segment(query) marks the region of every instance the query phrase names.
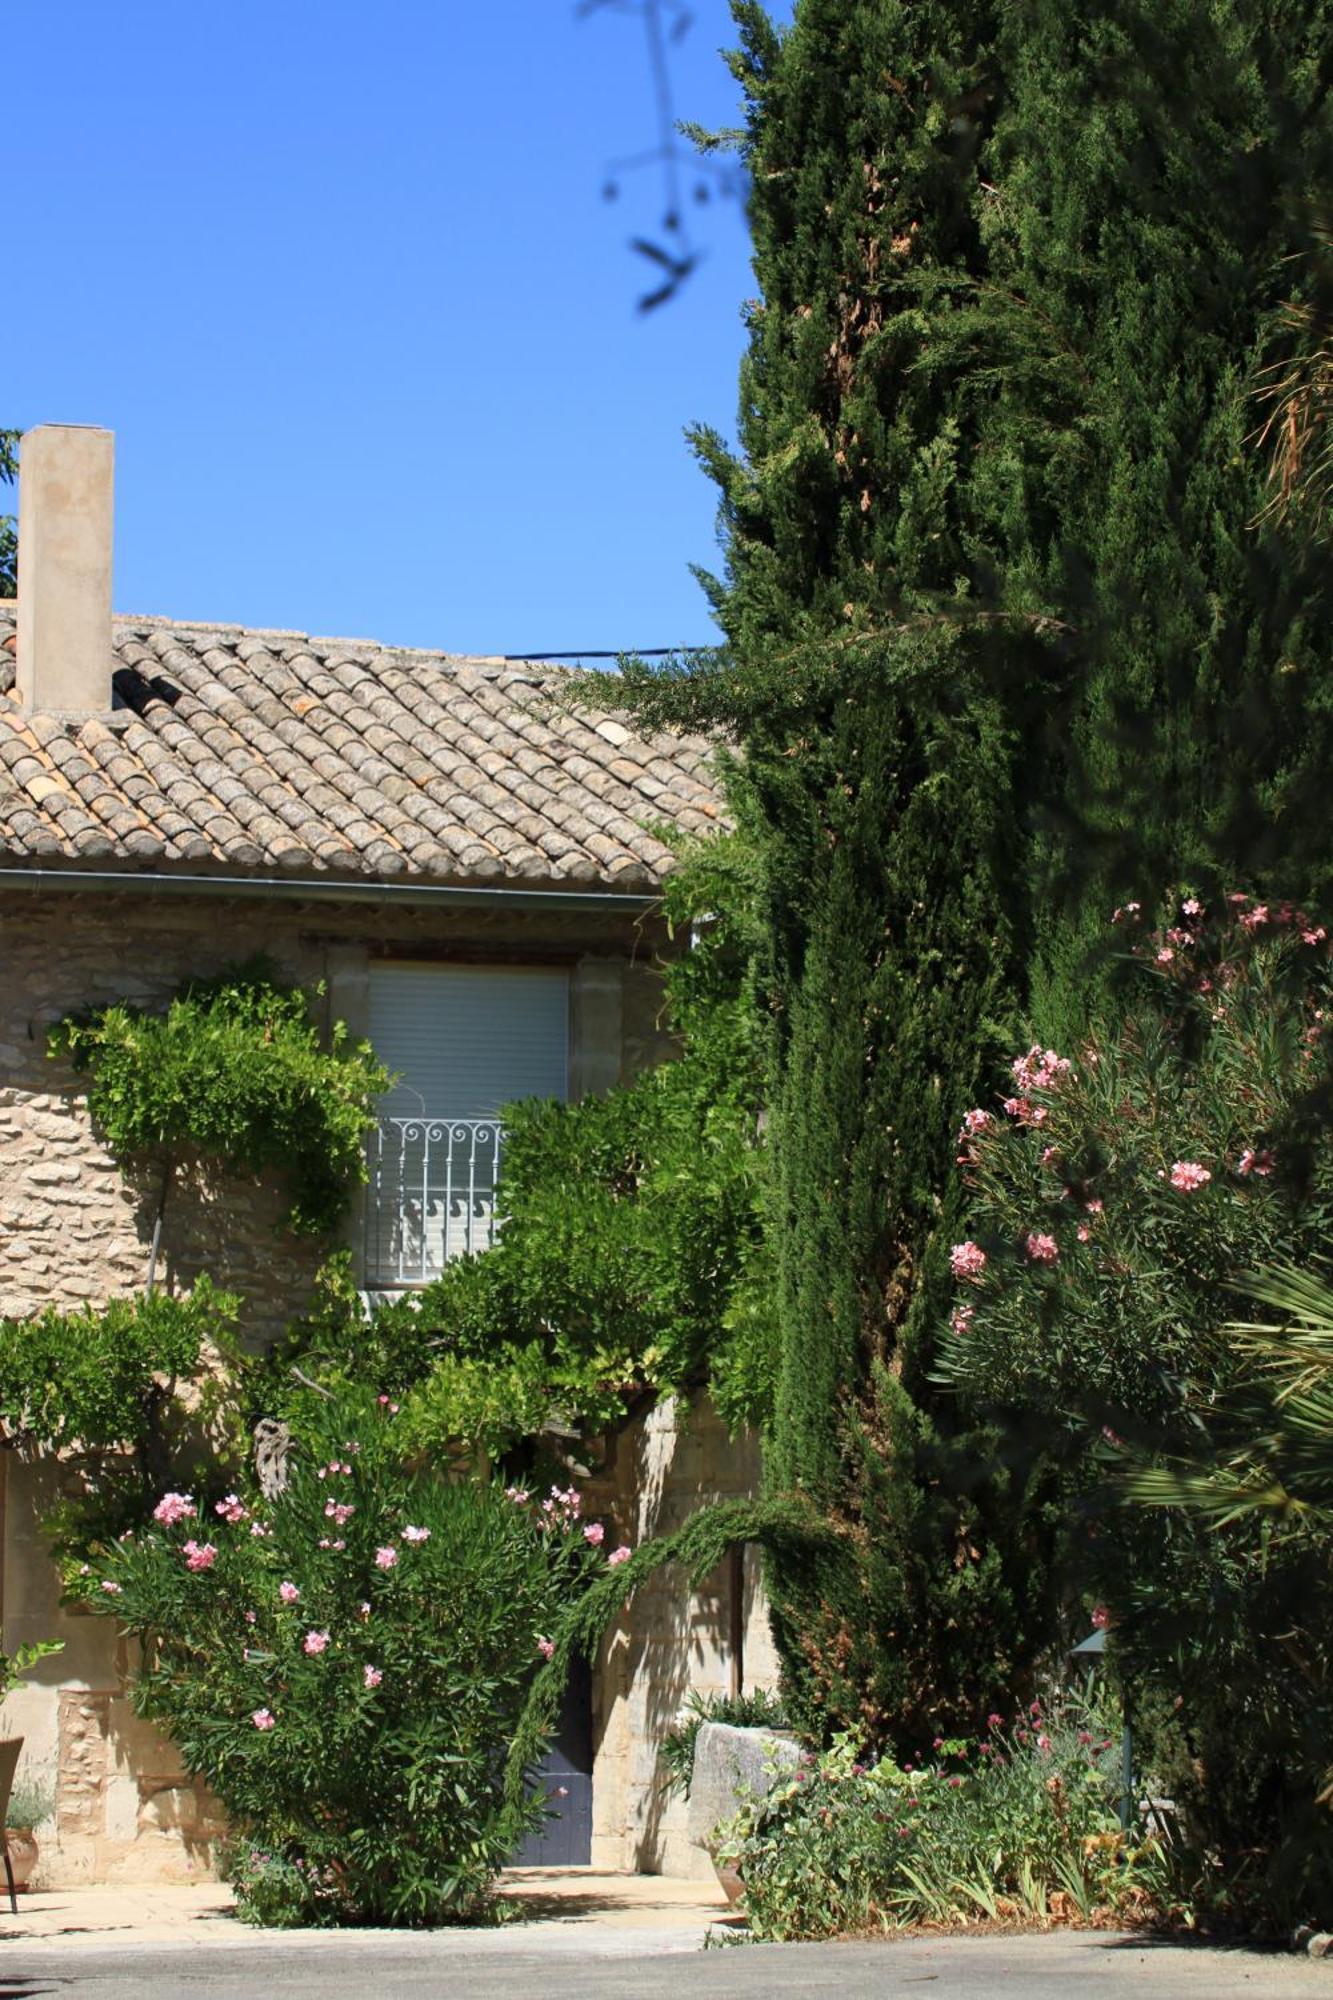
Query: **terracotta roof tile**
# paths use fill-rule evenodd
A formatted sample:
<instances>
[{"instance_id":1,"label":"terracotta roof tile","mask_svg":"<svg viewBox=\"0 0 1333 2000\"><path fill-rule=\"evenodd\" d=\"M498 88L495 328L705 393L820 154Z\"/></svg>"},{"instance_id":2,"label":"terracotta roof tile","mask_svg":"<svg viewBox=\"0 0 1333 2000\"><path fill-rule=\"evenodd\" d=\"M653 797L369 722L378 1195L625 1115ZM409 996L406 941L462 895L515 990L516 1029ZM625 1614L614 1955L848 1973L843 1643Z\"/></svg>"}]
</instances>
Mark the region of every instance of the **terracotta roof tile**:
<instances>
[{"instance_id":1,"label":"terracotta roof tile","mask_svg":"<svg viewBox=\"0 0 1333 2000\"><path fill-rule=\"evenodd\" d=\"M24 713L13 698L13 605L0 604L0 868L33 859L171 869L328 874L374 880L411 875L448 884L473 879L522 885L654 887L672 863L655 830L665 820L699 832L722 822L711 747L703 738L644 737L619 718L563 706L568 677L560 668L383 648L369 641L135 619L116 620L108 666L119 706L98 719Z\"/></svg>"}]
</instances>

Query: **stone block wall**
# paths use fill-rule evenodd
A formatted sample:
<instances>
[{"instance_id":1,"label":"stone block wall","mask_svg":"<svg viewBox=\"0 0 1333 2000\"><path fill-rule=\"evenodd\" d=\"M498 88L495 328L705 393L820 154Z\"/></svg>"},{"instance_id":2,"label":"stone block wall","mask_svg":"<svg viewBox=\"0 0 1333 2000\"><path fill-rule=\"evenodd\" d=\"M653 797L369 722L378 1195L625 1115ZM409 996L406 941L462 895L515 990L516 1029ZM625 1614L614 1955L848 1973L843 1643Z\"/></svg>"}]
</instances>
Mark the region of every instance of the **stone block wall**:
<instances>
[{"instance_id":1,"label":"stone block wall","mask_svg":"<svg viewBox=\"0 0 1333 2000\"><path fill-rule=\"evenodd\" d=\"M658 1753L690 1693L728 1693L736 1670L745 1690L776 1687L779 1675L756 1550L746 1549L741 1567L740 1658L732 1644L734 1572L726 1562L692 1594L672 1566L661 1568L638 1590L601 1648L593 1680L593 1866L712 1880L712 1863L689 1838L686 1801L678 1794L666 1798ZM760 1485L760 1447L753 1433L731 1440L706 1394L687 1401L665 1400L621 1432L606 1472L589 1486L584 1511L610 1515L621 1539L635 1545L678 1528L701 1506L713 1501L757 1497Z\"/></svg>"},{"instance_id":2,"label":"stone block wall","mask_svg":"<svg viewBox=\"0 0 1333 2000\"><path fill-rule=\"evenodd\" d=\"M308 987L325 984L324 1015L362 1032L371 955L569 963L574 994L571 1069L576 1090L602 1090L666 1052L655 952L665 943L662 931L619 914L404 908L279 900L23 891L0 887L0 1318L127 1294L143 1286L157 1186L122 1174L91 1125L82 1080L46 1055L46 1028L68 1013L120 1000L159 1005L189 976L207 976L258 951L270 955L283 975ZM56 1812L41 1834L40 1884L192 1878L210 1867L219 1824L215 1807L183 1774L170 1746L134 1718L125 1693L129 1660L107 1621L65 1611L39 1523L71 1469L0 1450L0 1641L7 1650L34 1639L60 1638L65 1647L5 1702L0 1730L26 1737L22 1772L50 1788ZM165 1283L183 1290L202 1270L246 1298L246 1329L256 1341L278 1333L301 1308L325 1245L294 1238L281 1225L283 1198L275 1185L232 1178L223 1185L185 1176L170 1198L163 1239Z\"/></svg>"}]
</instances>

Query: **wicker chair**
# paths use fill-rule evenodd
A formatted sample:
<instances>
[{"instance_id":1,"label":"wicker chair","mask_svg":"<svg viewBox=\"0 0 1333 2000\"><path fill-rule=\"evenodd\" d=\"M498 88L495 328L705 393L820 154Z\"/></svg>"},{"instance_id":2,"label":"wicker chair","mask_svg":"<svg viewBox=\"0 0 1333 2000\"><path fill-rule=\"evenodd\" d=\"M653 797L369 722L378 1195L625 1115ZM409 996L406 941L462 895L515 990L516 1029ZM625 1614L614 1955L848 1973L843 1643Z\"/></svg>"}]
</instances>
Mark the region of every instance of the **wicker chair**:
<instances>
[{"instance_id":1,"label":"wicker chair","mask_svg":"<svg viewBox=\"0 0 1333 2000\"><path fill-rule=\"evenodd\" d=\"M18 1762L24 1741L22 1737L0 1739L0 1855L2 1853L12 1913L17 1916L18 1909L13 1870L8 1846L7 1823L9 1804Z\"/></svg>"}]
</instances>

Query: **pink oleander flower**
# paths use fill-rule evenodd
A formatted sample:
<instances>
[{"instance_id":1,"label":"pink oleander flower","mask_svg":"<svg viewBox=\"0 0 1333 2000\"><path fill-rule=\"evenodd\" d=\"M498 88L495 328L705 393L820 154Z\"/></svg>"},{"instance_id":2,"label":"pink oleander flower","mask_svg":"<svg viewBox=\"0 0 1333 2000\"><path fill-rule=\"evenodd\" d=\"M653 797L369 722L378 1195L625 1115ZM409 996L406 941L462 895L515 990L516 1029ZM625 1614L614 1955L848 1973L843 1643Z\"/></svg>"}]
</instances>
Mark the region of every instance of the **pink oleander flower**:
<instances>
[{"instance_id":1,"label":"pink oleander flower","mask_svg":"<svg viewBox=\"0 0 1333 2000\"><path fill-rule=\"evenodd\" d=\"M531 1496L527 1490L517 1486L511 1486L505 1489L505 1497L515 1504L520 1505L527 1504Z\"/></svg>"},{"instance_id":2,"label":"pink oleander flower","mask_svg":"<svg viewBox=\"0 0 1333 2000\"><path fill-rule=\"evenodd\" d=\"M251 1719L255 1728L261 1732L270 1730L274 1728L276 1719L270 1710L266 1707L261 1707L252 1712Z\"/></svg>"},{"instance_id":3,"label":"pink oleander flower","mask_svg":"<svg viewBox=\"0 0 1333 2000\"><path fill-rule=\"evenodd\" d=\"M1170 1182L1179 1191L1196 1191L1210 1182L1212 1176L1210 1171L1197 1162L1187 1161L1176 1161L1170 1171Z\"/></svg>"},{"instance_id":4,"label":"pink oleander flower","mask_svg":"<svg viewBox=\"0 0 1333 2000\"><path fill-rule=\"evenodd\" d=\"M252 1538L269 1538L272 1532L271 1527L259 1521L251 1521L249 1532Z\"/></svg>"},{"instance_id":5,"label":"pink oleander flower","mask_svg":"<svg viewBox=\"0 0 1333 2000\"><path fill-rule=\"evenodd\" d=\"M312 1630L306 1633L303 1642L303 1650L308 1655L314 1656L322 1654L328 1647L330 1642L330 1635L328 1631Z\"/></svg>"},{"instance_id":6,"label":"pink oleander flower","mask_svg":"<svg viewBox=\"0 0 1333 2000\"><path fill-rule=\"evenodd\" d=\"M211 1569L216 1561L217 1549L211 1544L200 1544L193 1540L183 1543L183 1552L186 1558L186 1568L193 1572L205 1571Z\"/></svg>"},{"instance_id":7,"label":"pink oleander flower","mask_svg":"<svg viewBox=\"0 0 1333 2000\"><path fill-rule=\"evenodd\" d=\"M252 1609L247 1609L244 1614L245 1623L252 1625L257 1624L257 1613Z\"/></svg>"},{"instance_id":8,"label":"pink oleander flower","mask_svg":"<svg viewBox=\"0 0 1333 2000\"><path fill-rule=\"evenodd\" d=\"M362 1600L359 1605L359 1617L364 1622L368 1620L371 1614L371 1605L369 1601Z\"/></svg>"},{"instance_id":9,"label":"pink oleander flower","mask_svg":"<svg viewBox=\"0 0 1333 2000\"><path fill-rule=\"evenodd\" d=\"M593 1547L600 1546L604 1538L604 1528L601 1523L593 1522L584 1526L583 1533L585 1541Z\"/></svg>"},{"instance_id":10,"label":"pink oleander flower","mask_svg":"<svg viewBox=\"0 0 1333 2000\"><path fill-rule=\"evenodd\" d=\"M964 1782L962 1777L956 1775L951 1777L947 1780L949 1788L960 1788Z\"/></svg>"},{"instance_id":11,"label":"pink oleander flower","mask_svg":"<svg viewBox=\"0 0 1333 2000\"><path fill-rule=\"evenodd\" d=\"M382 1570L388 1570L397 1565L399 1558L398 1550L391 1546L382 1546L376 1549L375 1560L376 1566Z\"/></svg>"},{"instance_id":12,"label":"pink oleander flower","mask_svg":"<svg viewBox=\"0 0 1333 2000\"><path fill-rule=\"evenodd\" d=\"M1261 1177L1268 1177L1273 1173L1274 1158L1270 1149L1258 1151L1248 1148L1243 1151L1237 1165L1237 1172L1243 1176L1257 1175Z\"/></svg>"},{"instance_id":13,"label":"pink oleander flower","mask_svg":"<svg viewBox=\"0 0 1333 2000\"><path fill-rule=\"evenodd\" d=\"M1130 902L1122 907L1118 907L1114 910L1112 919L1113 923L1119 923L1125 918L1139 915L1141 905L1137 902Z\"/></svg>"},{"instance_id":14,"label":"pink oleander flower","mask_svg":"<svg viewBox=\"0 0 1333 2000\"><path fill-rule=\"evenodd\" d=\"M991 1113L978 1107L965 1113L959 1136L962 1139L987 1129L992 1123Z\"/></svg>"},{"instance_id":15,"label":"pink oleander flower","mask_svg":"<svg viewBox=\"0 0 1333 2000\"><path fill-rule=\"evenodd\" d=\"M956 1278L974 1280L979 1279L987 1264L987 1255L976 1243L969 1240L953 1246L950 1252L951 1269Z\"/></svg>"},{"instance_id":16,"label":"pink oleander flower","mask_svg":"<svg viewBox=\"0 0 1333 2000\"><path fill-rule=\"evenodd\" d=\"M630 1559L632 1552L628 1545L621 1545L609 1553L607 1559L608 1567L614 1567L619 1566Z\"/></svg>"},{"instance_id":17,"label":"pink oleander flower","mask_svg":"<svg viewBox=\"0 0 1333 2000\"><path fill-rule=\"evenodd\" d=\"M936 1750L943 1749L946 1740L941 1736L937 1736L933 1741L932 1747Z\"/></svg>"},{"instance_id":18,"label":"pink oleander flower","mask_svg":"<svg viewBox=\"0 0 1333 2000\"><path fill-rule=\"evenodd\" d=\"M427 1527L408 1525L403 1528L402 1540L410 1544L419 1544L429 1540L431 1532Z\"/></svg>"},{"instance_id":19,"label":"pink oleander flower","mask_svg":"<svg viewBox=\"0 0 1333 2000\"><path fill-rule=\"evenodd\" d=\"M1241 914L1239 920L1244 927L1252 931L1269 921L1269 910L1267 905L1257 904L1254 908Z\"/></svg>"},{"instance_id":20,"label":"pink oleander flower","mask_svg":"<svg viewBox=\"0 0 1333 2000\"><path fill-rule=\"evenodd\" d=\"M1323 925L1311 928L1304 928L1301 933L1303 942L1308 945L1313 946L1325 941L1327 937L1327 933Z\"/></svg>"},{"instance_id":21,"label":"pink oleander flower","mask_svg":"<svg viewBox=\"0 0 1333 2000\"><path fill-rule=\"evenodd\" d=\"M962 1306L957 1308L951 1313L950 1320L951 1327L956 1335L965 1335L975 1315L975 1308L971 1306Z\"/></svg>"},{"instance_id":22,"label":"pink oleander flower","mask_svg":"<svg viewBox=\"0 0 1333 2000\"><path fill-rule=\"evenodd\" d=\"M1043 1733L1038 1735L1036 1743L1039 1750L1044 1752L1049 1751L1051 1744L1049 1736Z\"/></svg>"},{"instance_id":23,"label":"pink oleander flower","mask_svg":"<svg viewBox=\"0 0 1333 2000\"><path fill-rule=\"evenodd\" d=\"M247 1518L247 1510L236 1494L230 1493L221 1500L215 1503L214 1513L230 1524L237 1524Z\"/></svg>"},{"instance_id":24,"label":"pink oleander flower","mask_svg":"<svg viewBox=\"0 0 1333 2000\"><path fill-rule=\"evenodd\" d=\"M100 1587L104 1593L115 1595L122 1594L122 1586L118 1583L111 1580L103 1580Z\"/></svg>"},{"instance_id":25,"label":"pink oleander flower","mask_svg":"<svg viewBox=\"0 0 1333 2000\"><path fill-rule=\"evenodd\" d=\"M325 1504L324 1512L325 1517L333 1520L338 1527L344 1526L354 1513L356 1508L352 1504L338 1503L331 1499Z\"/></svg>"},{"instance_id":26,"label":"pink oleander flower","mask_svg":"<svg viewBox=\"0 0 1333 2000\"><path fill-rule=\"evenodd\" d=\"M1002 1715L993 1712L988 1715L987 1720L988 1727L992 1729L997 1729L1003 1727L1004 1719Z\"/></svg>"},{"instance_id":27,"label":"pink oleander flower","mask_svg":"<svg viewBox=\"0 0 1333 2000\"><path fill-rule=\"evenodd\" d=\"M1163 946L1156 951L1156 961L1160 964L1169 964L1174 961L1175 953L1169 946Z\"/></svg>"},{"instance_id":28,"label":"pink oleander flower","mask_svg":"<svg viewBox=\"0 0 1333 2000\"><path fill-rule=\"evenodd\" d=\"M284 1604L292 1604L298 1601L300 1596L299 1588L289 1580L285 1580L279 1585L278 1594Z\"/></svg>"},{"instance_id":29,"label":"pink oleander flower","mask_svg":"<svg viewBox=\"0 0 1333 2000\"><path fill-rule=\"evenodd\" d=\"M1091 1613L1091 1621L1095 1629L1100 1630L1108 1629L1112 1622L1112 1615L1108 1607L1103 1604L1098 1604Z\"/></svg>"},{"instance_id":30,"label":"pink oleander flower","mask_svg":"<svg viewBox=\"0 0 1333 2000\"><path fill-rule=\"evenodd\" d=\"M364 1687L368 1690L377 1687L381 1684L383 1677L382 1670L372 1665L365 1665L363 1672Z\"/></svg>"},{"instance_id":31,"label":"pink oleander flower","mask_svg":"<svg viewBox=\"0 0 1333 2000\"><path fill-rule=\"evenodd\" d=\"M554 1643L550 1638L541 1637L536 1642L538 1651L545 1660L549 1662L553 1656L555 1648Z\"/></svg>"},{"instance_id":32,"label":"pink oleander flower","mask_svg":"<svg viewBox=\"0 0 1333 2000\"><path fill-rule=\"evenodd\" d=\"M1201 916L1203 912L1203 905L1195 897L1188 897L1183 900L1181 907L1184 914L1191 917Z\"/></svg>"},{"instance_id":33,"label":"pink oleander flower","mask_svg":"<svg viewBox=\"0 0 1333 2000\"><path fill-rule=\"evenodd\" d=\"M1079 1242L1084 1243L1088 1242L1091 1237L1091 1229L1085 1224L1079 1224L1076 1230L1076 1237Z\"/></svg>"},{"instance_id":34,"label":"pink oleander flower","mask_svg":"<svg viewBox=\"0 0 1333 2000\"><path fill-rule=\"evenodd\" d=\"M186 1519L194 1519L197 1509L191 1496L168 1492L153 1511L153 1519L163 1526L173 1526Z\"/></svg>"},{"instance_id":35,"label":"pink oleander flower","mask_svg":"<svg viewBox=\"0 0 1333 2000\"><path fill-rule=\"evenodd\" d=\"M1050 1264L1058 1260L1059 1250L1055 1238L1048 1233L1033 1231L1027 1235L1024 1246L1028 1257L1034 1262Z\"/></svg>"},{"instance_id":36,"label":"pink oleander flower","mask_svg":"<svg viewBox=\"0 0 1333 2000\"><path fill-rule=\"evenodd\" d=\"M1072 1068L1071 1062L1051 1049L1043 1050L1035 1043L1027 1052L1015 1059L1011 1066L1011 1072L1020 1091L1025 1094L1033 1089L1054 1087L1067 1076Z\"/></svg>"},{"instance_id":37,"label":"pink oleander flower","mask_svg":"<svg viewBox=\"0 0 1333 2000\"><path fill-rule=\"evenodd\" d=\"M1091 1215L1099 1215L1104 1212L1104 1205L1101 1199L1093 1198L1085 1203L1085 1212Z\"/></svg>"}]
</instances>

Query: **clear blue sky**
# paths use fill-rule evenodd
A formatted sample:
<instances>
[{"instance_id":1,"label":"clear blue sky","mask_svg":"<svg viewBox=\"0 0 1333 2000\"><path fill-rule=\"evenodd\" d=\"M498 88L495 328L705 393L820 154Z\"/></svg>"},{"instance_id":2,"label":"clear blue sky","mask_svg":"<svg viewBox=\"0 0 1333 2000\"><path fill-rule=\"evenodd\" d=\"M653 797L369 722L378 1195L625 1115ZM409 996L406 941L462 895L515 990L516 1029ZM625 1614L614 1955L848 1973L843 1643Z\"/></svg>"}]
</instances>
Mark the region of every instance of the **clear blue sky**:
<instances>
[{"instance_id":1,"label":"clear blue sky","mask_svg":"<svg viewBox=\"0 0 1333 2000\"><path fill-rule=\"evenodd\" d=\"M9 0L5 25L9 303L0 340L0 423L91 422L117 431L117 608L483 652L701 643L713 630L688 563L715 564L715 496L681 439L692 418L734 433L740 304L753 289L743 218L735 201L690 207L687 222L708 256L678 299L643 319L633 309L650 269L624 247L633 233L659 234L662 184L651 171L626 176L616 204L600 199L607 161L652 144L653 107L642 23L609 5L579 21L573 0L237 0L211 7L171 0ZM694 26L672 55L678 113L710 125L737 123L737 91L716 52L733 37L725 0L691 0Z\"/></svg>"}]
</instances>

